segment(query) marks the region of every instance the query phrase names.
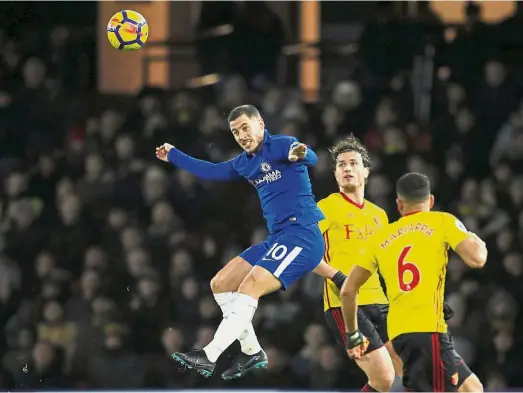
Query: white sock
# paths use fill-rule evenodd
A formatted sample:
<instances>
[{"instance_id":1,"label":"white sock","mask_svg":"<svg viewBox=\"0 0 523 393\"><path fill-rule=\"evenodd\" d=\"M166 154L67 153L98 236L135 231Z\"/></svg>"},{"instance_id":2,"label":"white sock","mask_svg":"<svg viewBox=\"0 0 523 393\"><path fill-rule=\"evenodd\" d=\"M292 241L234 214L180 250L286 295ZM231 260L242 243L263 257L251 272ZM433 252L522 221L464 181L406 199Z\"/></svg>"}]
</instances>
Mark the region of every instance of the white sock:
<instances>
[{"instance_id":1,"label":"white sock","mask_svg":"<svg viewBox=\"0 0 523 393\"><path fill-rule=\"evenodd\" d=\"M238 339L241 345L241 351L248 355L253 355L257 353L262 349L259 343L251 321L247 327L242 333ZM214 298L221 309L224 316L231 305L232 305L237 293L235 292L226 292L222 293L214 294Z\"/></svg>"},{"instance_id":2,"label":"white sock","mask_svg":"<svg viewBox=\"0 0 523 393\"><path fill-rule=\"evenodd\" d=\"M222 314L225 315L225 314L229 308L235 298L235 292L226 292L222 293L214 294L214 297L216 302L219 306L222 311Z\"/></svg>"},{"instance_id":3,"label":"white sock","mask_svg":"<svg viewBox=\"0 0 523 393\"><path fill-rule=\"evenodd\" d=\"M233 302L230 307L224 315L223 319L216 332L212 341L204 349L207 356L210 361L215 362L218 358L243 332L251 321L257 308L258 300L244 294L237 293Z\"/></svg>"},{"instance_id":4,"label":"white sock","mask_svg":"<svg viewBox=\"0 0 523 393\"><path fill-rule=\"evenodd\" d=\"M255 332L251 321L242 333L238 339L241 345L241 350L244 354L249 355L253 355L261 351L262 349L259 343Z\"/></svg>"}]
</instances>

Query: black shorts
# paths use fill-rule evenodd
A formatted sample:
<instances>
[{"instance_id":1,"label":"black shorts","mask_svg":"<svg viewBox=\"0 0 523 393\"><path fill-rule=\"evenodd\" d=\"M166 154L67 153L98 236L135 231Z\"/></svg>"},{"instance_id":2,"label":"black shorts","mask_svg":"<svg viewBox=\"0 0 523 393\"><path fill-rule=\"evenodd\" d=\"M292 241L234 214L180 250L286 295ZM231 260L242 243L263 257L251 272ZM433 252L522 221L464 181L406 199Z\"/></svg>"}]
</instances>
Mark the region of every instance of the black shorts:
<instances>
[{"instance_id":1,"label":"black shorts","mask_svg":"<svg viewBox=\"0 0 523 393\"><path fill-rule=\"evenodd\" d=\"M454 350L453 351L453 355L455 363L457 368L458 378L457 388L460 389L459 388L466 379L474 373L471 370L460 355Z\"/></svg>"},{"instance_id":2,"label":"black shorts","mask_svg":"<svg viewBox=\"0 0 523 393\"><path fill-rule=\"evenodd\" d=\"M380 348L388 341L387 328L387 318L389 305L385 304L376 304L374 305L364 305L358 307L358 326L360 331L369 341L369 345L366 354ZM346 334L345 327L342 315L341 308L337 307L328 309L325 313L327 324L334 335L337 342L345 347Z\"/></svg>"},{"instance_id":3,"label":"black shorts","mask_svg":"<svg viewBox=\"0 0 523 393\"><path fill-rule=\"evenodd\" d=\"M392 344L396 352L403 362L403 384L406 390L413 391L452 392L457 390L459 379L458 368L456 362L455 352L453 346L450 335L442 333L405 333L393 339Z\"/></svg>"}]
</instances>

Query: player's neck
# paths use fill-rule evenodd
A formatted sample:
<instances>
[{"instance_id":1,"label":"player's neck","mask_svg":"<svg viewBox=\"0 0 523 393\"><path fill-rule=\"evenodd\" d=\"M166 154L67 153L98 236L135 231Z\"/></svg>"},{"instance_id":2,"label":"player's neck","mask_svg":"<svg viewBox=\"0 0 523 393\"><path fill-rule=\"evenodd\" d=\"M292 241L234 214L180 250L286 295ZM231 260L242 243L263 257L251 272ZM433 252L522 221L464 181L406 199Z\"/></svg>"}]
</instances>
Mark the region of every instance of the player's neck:
<instances>
[{"instance_id":1,"label":"player's neck","mask_svg":"<svg viewBox=\"0 0 523 393\"><path fill-rule=\"evenodd\" d=\"M263 143L263 139L253 151L249 153L247 152L248 155L253 157L260 153L260 152L262 149Z\"/></svg>"},{"instance_id":2,"label":"player's neck","mask_svg":"<svg viewBox=\"0 0 523 393\"><path fill-rule=\"evenodd\" d=\"M426 206L423 205L425 204L416 204L418 205L414 205L407 207L409 208L404 208L402 212L401 211L402 216L407 216L415 214L421 212L425 212L430 211L430 208Z\"/></svg>"},{"instance_id":3,"label":"player's neck","mask_svg":"<svg viewBox=\"0 0 523 393\"><path fill-rule=\"evenodd\" d=\"M353 202L358 205L363 205L364 201L364 187L352 190L348 190L340 189L340 192Z\"/></svg>"}]
</instances>

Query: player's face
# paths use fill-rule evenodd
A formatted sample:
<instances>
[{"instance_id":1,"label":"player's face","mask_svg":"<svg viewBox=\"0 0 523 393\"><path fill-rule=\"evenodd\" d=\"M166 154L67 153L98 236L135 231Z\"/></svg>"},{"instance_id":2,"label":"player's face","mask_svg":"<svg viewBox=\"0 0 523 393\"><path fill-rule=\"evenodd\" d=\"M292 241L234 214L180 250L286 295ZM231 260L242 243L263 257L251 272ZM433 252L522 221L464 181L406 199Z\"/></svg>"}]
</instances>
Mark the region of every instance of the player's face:
<instances>
[{"instance_id":1,"label":"player's face","mask_svg":"<svg viewBox=\"0 0 523 393\"><path fill-rule=\"evenodd\" d=\"M349 152L344 152L339 155L336 162L335 175L336 180L341 190L348 192L350 192L365 185L365 182L369 174L369 169L364 167L362 158L360 153L353 151L347 151Z\"/></svg>"},{"instance_id":2,"label":"player's face","mask_svg":"<svg viewBox=\"0 0 523 393\"><path fill-rule=\"evenodd\" d=\"M230 122L230 128L233 135L238 144L248 153L251 154L257 151L263 141L264 135L264 123L262 119L256 117L250 118L246 115L243 115Z\"/></svg>"}]
</instances>

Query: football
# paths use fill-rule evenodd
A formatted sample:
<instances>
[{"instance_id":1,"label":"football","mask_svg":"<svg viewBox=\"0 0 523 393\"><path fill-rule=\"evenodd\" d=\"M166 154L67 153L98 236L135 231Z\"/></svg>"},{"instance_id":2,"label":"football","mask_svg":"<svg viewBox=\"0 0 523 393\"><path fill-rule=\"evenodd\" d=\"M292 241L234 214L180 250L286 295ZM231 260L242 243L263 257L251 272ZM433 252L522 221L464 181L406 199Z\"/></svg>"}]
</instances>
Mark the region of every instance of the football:
<instances>
[{"instance_id":1,"label":"football","mask_svg":"<svg viewBox=\"0 0 523 393\"><path fill-rule=\"evenodd\" d=\"M114 48L123 51L128 51L140 49L147 42L149 29L146 19L138 12L130 10L123 10L112 16L107 27L107 32L109 41Z\"/></svg>"}]
</instances>

